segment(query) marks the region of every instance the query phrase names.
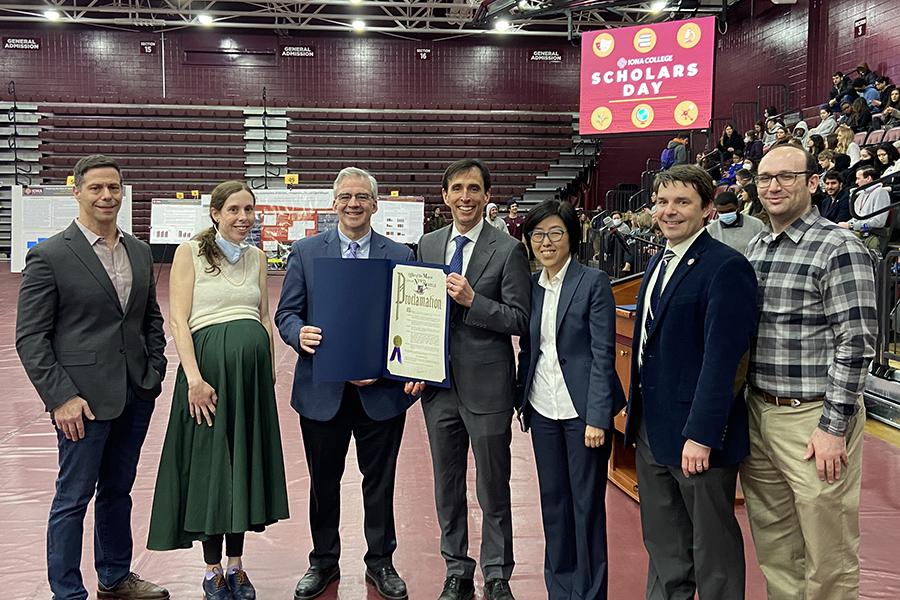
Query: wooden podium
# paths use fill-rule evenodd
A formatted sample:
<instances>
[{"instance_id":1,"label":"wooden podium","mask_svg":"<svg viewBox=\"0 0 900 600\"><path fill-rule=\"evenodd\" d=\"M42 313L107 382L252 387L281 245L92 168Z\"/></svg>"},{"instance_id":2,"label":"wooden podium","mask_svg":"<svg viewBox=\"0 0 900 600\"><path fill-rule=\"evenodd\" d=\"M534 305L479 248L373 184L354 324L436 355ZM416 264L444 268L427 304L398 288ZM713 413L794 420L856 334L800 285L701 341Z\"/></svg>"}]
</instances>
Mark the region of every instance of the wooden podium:
<instances>
[{"instance_id":1,"label":"wooden podium","mask_svg":"<svg viewBox=\"0 0 900 600\"><path fill-rule=\"evenodd\" d=\"M635 463L635 448L624 444L624 436L626 416L624 408L614 419L614 426L612 432L612 446L608 474L608 480L618 487L635 500L639 501L639 496ZM630 383L632 355L632 342L635 318L635 311L621 308L616 308L616 370L627 396ZM617 307L633 305L637 304L637 296L642 279L642 274L616 281L612 288Z\"/></svg>"}]
</instances>

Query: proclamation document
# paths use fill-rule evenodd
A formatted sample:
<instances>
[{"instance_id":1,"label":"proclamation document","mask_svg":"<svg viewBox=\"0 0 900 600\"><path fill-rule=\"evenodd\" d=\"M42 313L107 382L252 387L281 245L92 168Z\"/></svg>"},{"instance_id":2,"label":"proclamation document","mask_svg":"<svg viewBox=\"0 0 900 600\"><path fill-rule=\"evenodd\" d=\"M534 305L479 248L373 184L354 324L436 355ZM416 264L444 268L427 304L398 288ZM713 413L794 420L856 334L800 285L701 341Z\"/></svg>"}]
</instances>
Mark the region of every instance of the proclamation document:
<instances>
[{"instance_id":1,"label":"proclamation document","mask_svg":"<svg viewBox=\"0 0 900 600\"><path fill-rule=\"evenodd\" d=\"M387 371L394 376L429 382L444 382L447 376L447 319L448 301L446 289L446 274L442 269L415 265L396 264L392 271L392 278L387 340Z\"/></svg>"}]
</instances>

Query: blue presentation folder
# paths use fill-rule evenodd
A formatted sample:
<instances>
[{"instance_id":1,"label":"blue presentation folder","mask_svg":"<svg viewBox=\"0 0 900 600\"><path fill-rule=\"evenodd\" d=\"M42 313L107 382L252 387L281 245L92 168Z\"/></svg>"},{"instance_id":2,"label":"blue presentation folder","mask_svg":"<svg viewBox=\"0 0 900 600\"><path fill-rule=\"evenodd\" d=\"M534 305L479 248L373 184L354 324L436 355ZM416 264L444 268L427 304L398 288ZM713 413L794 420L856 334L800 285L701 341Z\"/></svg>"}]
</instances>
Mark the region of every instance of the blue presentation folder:
<instances>
[{"instance_id":1,"label":"blue presentation folder","mask_svg":"<svg viewBox=\"0 0 900 600\"><path fill-rule=\"evenodd\" d=\"M322 257L314 260L313 271L314 285L309 324L321 328L323 338L313 357L313 383L336 382L381 378L408 380L391 374L387 370L388 327L392 273L395 265L420 265L449 271L448 266L377 259L354 260L338 258ZM446 379L440 382L428 381L428 385L449 388L449 368L447 364L449 327L445 336L444 356ZM451 299L447 296L447 307L451 306ZM446 315L449 323L449 307Z\"/></svg>"}]
</instances>

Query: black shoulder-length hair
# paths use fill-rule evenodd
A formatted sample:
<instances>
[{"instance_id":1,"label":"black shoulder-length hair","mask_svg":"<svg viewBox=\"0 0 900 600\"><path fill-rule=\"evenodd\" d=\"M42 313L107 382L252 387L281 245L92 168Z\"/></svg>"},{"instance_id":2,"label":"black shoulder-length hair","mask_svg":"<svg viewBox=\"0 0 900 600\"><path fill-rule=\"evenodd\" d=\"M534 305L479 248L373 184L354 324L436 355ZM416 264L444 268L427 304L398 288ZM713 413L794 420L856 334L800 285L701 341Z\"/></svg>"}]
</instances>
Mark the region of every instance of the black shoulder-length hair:
<instances>
[{"instance_id":1,"label":"black shoulder-length hair","mask_svg":"<svg viewBox=\"0 0 900 600\"><path fill-rule=\"evenodd\" d=\"M528 211L523 227L525 236L528 240L527 246L530 258L534 256L530 238L531 234L540 222L551 216L557 216L562 220L569 239L571 254L576 256L581 239L581 228L575 208L568 201L546 200Z\"/></svg>"}]
</instances>

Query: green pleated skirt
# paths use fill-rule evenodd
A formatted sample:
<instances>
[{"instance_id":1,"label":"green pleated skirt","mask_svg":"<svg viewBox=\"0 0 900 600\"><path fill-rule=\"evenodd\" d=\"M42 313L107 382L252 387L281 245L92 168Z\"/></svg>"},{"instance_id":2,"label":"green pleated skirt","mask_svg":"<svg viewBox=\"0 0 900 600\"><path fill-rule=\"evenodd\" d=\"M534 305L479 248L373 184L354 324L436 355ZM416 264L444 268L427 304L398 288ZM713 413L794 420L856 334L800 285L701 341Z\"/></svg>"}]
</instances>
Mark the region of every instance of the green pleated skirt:
<instances>
[{"instance_id":1,"label":"green pleated skirt","mask_svg":"<svg viewBox=\"0 0 900 600\"><path fill-rule=\"evenodd\" d=\"M282 449L272 375L272 362L268 333L257 320L237 320L202 328L192 335L199 368L204 380L215 389L217 396L216 414L211 428L204 421L199 426L189 413L187 380L182 368L178 369L171 411L157 477L147 547L153 551L190 547L195 540L203 541L212 535L262 530L267 526L289 516Z\"/></svg>"}]
</instances>

